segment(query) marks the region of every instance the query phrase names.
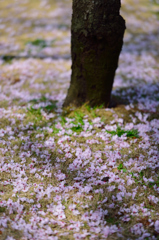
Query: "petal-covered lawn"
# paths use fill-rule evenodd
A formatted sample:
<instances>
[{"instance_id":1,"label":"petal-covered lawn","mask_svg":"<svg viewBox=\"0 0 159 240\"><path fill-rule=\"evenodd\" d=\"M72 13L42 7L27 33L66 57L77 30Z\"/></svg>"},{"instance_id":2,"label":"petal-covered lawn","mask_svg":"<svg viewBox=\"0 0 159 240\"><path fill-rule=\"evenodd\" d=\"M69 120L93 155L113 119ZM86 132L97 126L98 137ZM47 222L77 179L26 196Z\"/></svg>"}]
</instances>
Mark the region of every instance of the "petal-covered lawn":
<instances>
[{"instance_id":1,"label":"petal-covered lawn","mask_svg":"<svg viewBox=\"0 0 159 240\"><path fill-rule=\"evenodd\" d=\"M127 26L121 55L112 93L117 105L114 109L106 109L102 106L91 108L86 104L77 109L63 109L62 105L69 86L71 70L70 45L71 0L0 0L0 7L0 150L0 240L61 240L78 239L105 240L122 239L155 240L159 239L159 57L159 1L145 0L122 0L122 14L126 20Z\"/></svg>"}]
</instances>

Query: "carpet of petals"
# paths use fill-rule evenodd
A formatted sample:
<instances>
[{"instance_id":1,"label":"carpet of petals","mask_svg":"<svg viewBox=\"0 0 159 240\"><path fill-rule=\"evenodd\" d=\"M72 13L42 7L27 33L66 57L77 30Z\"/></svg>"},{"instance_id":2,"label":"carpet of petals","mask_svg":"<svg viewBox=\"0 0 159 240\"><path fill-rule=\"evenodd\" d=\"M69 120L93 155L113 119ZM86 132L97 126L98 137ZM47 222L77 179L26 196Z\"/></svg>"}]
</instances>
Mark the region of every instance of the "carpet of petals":
<instances>
[{"instance_id":1,"label":"carpet of petals","mask_svg":"<svg viewBox=\"0 0 159 240\"><path fill-rule=\"evenodd\" d=\"M125 34L123 47L115 80L112 94L118 103L116 107L109 109L101 107L91 108L85 105L77 109L63 109L62 105L69 87L71 70L70 45L71 0L39 0L35 1L27 0L0 0L0 144L0 240L50 240L89 239L93 240L116 239L122 239L155 240L159 239L159 76L159 2L154 0L122 0L122 14L126 20L127 29Z\"/></svg>"}]
</instances>

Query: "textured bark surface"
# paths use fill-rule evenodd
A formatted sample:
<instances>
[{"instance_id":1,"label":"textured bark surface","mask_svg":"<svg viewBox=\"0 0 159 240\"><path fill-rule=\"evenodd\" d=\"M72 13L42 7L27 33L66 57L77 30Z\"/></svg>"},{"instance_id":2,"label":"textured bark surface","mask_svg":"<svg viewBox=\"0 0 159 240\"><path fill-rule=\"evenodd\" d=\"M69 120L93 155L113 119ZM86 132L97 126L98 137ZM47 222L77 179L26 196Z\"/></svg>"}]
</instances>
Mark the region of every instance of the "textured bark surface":
<instances>
[{"instance_id":1,"label":"textured bark surface","mask_svg":"<svg viewBox=\"0 0 159 240\"><path fill-rule=\"evenodd\" d=\"M105 106L109 105L112 88L116 69L118 65L118 59L122 47L125 28L125 21L120 15L120 0L73 0L73 10L71 32L72 35L71 40L72 69L71 83L63 106L67 106L71 104L79 106L86 102L92 106L104 104Z\"/></svg>"}]
</instances>

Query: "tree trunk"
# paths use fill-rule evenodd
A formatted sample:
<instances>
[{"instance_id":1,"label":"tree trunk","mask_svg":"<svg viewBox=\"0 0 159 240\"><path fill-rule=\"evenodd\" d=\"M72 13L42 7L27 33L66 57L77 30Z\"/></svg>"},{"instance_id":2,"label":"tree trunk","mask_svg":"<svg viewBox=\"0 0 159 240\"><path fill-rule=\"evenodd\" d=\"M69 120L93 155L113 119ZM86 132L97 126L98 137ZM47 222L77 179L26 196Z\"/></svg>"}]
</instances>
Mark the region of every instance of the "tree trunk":
<instances>
[{"instance_id":1,"label":"tree trunk","mask_svg":"<svg viewBox=\"0 0 159 240\"><path fill-rule=\"evenodd\" d=\"M73 10L71 32L71 44L72 66L72 71L71 82L66 99L65 98L64 106L74 105L77 106L87 103L92 106L104 104L107 108L110 102L110 98L115 74L118 64L118 59L122 48L124 31L125 31L125 22L119 13L121 4L119 0L73 0Z\"/></svg>"}]
</instances>

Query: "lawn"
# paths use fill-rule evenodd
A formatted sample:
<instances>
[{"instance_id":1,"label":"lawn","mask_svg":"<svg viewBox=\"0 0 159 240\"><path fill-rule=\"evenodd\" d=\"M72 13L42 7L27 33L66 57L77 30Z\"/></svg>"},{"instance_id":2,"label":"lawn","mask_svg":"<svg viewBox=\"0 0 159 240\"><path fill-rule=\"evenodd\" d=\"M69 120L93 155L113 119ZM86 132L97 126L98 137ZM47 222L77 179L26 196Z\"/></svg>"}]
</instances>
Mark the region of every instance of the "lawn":
<instances>
[{"instance_id":1,"label":"lawn","mask_svg":"<svg viewBox=\"0 0 159 240\"><path fill-rule=\"evenodd\" d=\"M122 7L121 12L126 21L127 28L124 39L124 43L113 87L112 96L117 103L115 108L96 107L92 108L86 104L79 108L61 108L70 82L71 67L70 44L71 0L0 0L0 145L0 239L5 240L70 240L74 239L107 240L123 239L128 240L159 240L159 57L159 1L122 0Z\"/></svg>"}]
</instances>

